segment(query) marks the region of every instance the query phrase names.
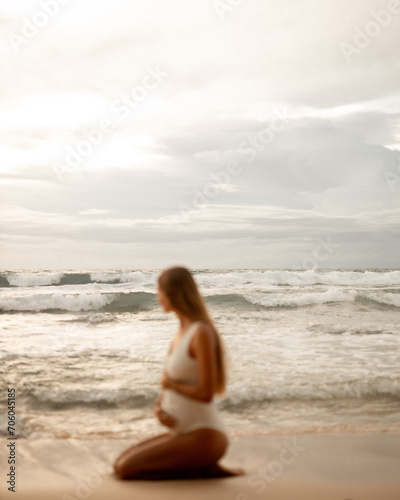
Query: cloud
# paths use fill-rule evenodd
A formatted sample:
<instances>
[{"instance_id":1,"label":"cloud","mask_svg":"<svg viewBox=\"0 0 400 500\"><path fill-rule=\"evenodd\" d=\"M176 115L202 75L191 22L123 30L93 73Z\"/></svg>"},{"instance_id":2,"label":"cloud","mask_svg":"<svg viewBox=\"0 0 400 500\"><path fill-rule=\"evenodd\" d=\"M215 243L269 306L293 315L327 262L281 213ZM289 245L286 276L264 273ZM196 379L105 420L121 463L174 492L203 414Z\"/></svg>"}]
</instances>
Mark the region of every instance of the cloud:
<instances>
[{"instance_id":1,"label":"cloud","mask_svg":"<svg viewBox=\"0 0 400 500\"><path fill-rule=\"evenodd\" d=\"M400 189L400 130L398 37L400 12L348 60L342 50L343 43L353 44L357 30L363 30L388 4L377 0L335 1L302 0L286 2L243 1L221 17L212 2L175 0L167 3L161 0L131 1L88 0L63 6L50 21L15 52L10 41L10 33L21 33L22 27L41 7L36 1L2 7L1 44L3 55L1 67L0 176L2 195L2 231L7 237L2 254L6 266L45 265L52 253L54 266L65 259L76 267L92 264L93 249L101 242L105 252L95 258L99 267L129 263L133 252L140 265L164 264L165 259L181 256L202 265L291 265L300 261L320 238L333 235L341 245L328 260L333 265L352 265L362 253L365 265L394 265ZM167 75L123 119L112 107L144 82L150 68L158 68ZM113 129L96 144L92 144L103 119L111 120ZM41 237L47 250L30 256L24 245L38 246ZM91 151L76 160L76 152Z\"/></svg>"},{"instance_id":2,"label":"cloud","mask_svg":"<svg viewBox=\"0 0 400 500\"><path fill-rule=\"evenodd\" d=\"M383 257L387 267L395 266L400 248L397 235L400 228L400 209L396 212L366 213L361 216L332 217L310 211L285 210L281 207L259 206L248 207L215 205L204 207L192 214L190 223L182 225L179 218L166 216L158 219L137 220L102 218L91 222L75 217L67 217L56 214L19 214L20 218L14 212L12 229L2 243L3 255L8 258L11 251L34 268L85 268L90 269L104 267L103 251L107 256L108 266L116 268L162 268L174 261L195 267L204 267L205 262L209 267L272 267L307 268L314 265L318 267L379 267ZM102 246L102 253L97 252L99 241ZM34 248L40 248L42 252L33 252ZM48 238L49 228L52 236Z\"/></svg>"},{"instance_id":3,"label":"cloud","mask_svg":"<svg viewBox=\"0 0 400 500\"><path fill-rule=\"evenodd\" d=\"M98 209L88 209L79 212L79 215L102 215L110 212L110 210Z\"/></svg>"},{"instance_id":4,"label":"cloud","mask_svg":"<svg viewBox=\"0 0 400 500\"><path fill-rule=\"evenodd\" d=\"M201 240L218 235L218 238L248 237L261 238L298 238L299 234L311 238L323 232L335 233L343 235L360 231L374 233L383 229L390 229L390 236L395 236L391 231L400 228L400 209L377 212L365 212L356 216L331 216L311 210L295 210L282 207L266 206L215 205L209 204L192 211L186 219L178 215L171 215L144 219L122 218L117 216L83 219L78 215L103 215L110 211L98 209L82 211L77 215L32 211L13 206L3 206L1 219L5 234L46 236L50 234L55 238L82 239L101 241L108 240L125 242L134 241L166 241Z\"/></svg>"}]
</instances>

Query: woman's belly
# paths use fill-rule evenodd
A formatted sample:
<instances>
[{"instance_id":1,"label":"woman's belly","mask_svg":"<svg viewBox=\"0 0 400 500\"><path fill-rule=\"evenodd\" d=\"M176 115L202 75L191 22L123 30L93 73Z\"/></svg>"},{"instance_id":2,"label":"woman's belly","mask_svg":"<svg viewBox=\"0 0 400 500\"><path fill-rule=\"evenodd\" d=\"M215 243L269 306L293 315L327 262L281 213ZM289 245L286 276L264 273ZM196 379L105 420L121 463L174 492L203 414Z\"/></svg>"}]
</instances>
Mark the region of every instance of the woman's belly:
<instances>
[{"instance_id":1,"label":"woman's belly","mask_svg":"<svg viewBox=\"0 0 400 500\"><path fill-rule=\"evenodd\" d=\"M164 411L170 415L177 421L176 426L171 429L178 433L182 433L201 428L212 428L220 431L226 433L225 427L219 415L214 400L208 403L196 400L182 395L171 389L165 389L163 393L163 397L161 406Z\"/></svg>"}]
</instances>

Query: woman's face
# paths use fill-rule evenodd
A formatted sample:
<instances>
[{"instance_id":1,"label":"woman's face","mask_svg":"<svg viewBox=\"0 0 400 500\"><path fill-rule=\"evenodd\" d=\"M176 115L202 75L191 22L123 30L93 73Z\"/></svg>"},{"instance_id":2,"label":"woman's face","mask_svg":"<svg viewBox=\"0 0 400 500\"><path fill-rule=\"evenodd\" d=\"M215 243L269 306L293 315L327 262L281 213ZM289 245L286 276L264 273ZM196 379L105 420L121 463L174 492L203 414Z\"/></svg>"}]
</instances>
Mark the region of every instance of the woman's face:
<instances>
[{"instance_id":1,"label":"woman's face","mask_svg":"<svg viewBox=\"0 0 400 500\"><path fill-rule=\"evenodd\" d=\"M172 307L172 306L167 296L158 284L158 300L164 311L165 312L169 312L173 310Z\"/></svg>"}]
</instances>

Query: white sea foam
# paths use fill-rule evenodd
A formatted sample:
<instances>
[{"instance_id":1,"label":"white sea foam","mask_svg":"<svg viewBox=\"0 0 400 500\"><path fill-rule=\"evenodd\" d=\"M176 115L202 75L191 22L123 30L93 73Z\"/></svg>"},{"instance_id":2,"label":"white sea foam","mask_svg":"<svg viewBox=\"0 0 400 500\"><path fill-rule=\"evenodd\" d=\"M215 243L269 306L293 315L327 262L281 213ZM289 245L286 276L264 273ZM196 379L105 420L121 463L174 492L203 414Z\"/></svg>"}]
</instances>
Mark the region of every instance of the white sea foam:
<instances>
[{"instance_id":1,"label":"white sea foam","mask_svg":"<svg viewBox=\"0 0 400 500\"><path fill-rule=\"evenodd\" d=\"M266 287L283 285L290 286L321 285L352 286L356 287L371 286L388 286L400 284L400 270L384 271L320 270L316 269L300 270L244 270L197 272L196 279L200 286L207 288L211 287L252 286ZM116 280L122 283L151 284L155 286L158 271L107 271L89 272L90 279L96 282L109 283ZM40 272L32 274L14 273L4 275L12 286L41 286L58 284L64 275L68 281L69 272L60 271L58 272ZM85 275L85 271L76 271L74 279L78 279L80 273Z\"/></svg>"},{"instance_id":2,"label":"white sea foam","mask_svg":"<svg viewBox=\"0 0 400 500\"><path fill-rule=\"evenodd\" d=\"M235 271L214 273L214 272L197 274L196 279L200 286L210 287L219 286L238 286L245 285L255 286L270 285L274 286L281 285L299 286L308 285L329 285L356 286L385 285L387 286L400 284L400 271L397 270L384 272L370 271L336 271L300 270L296 271L282 270L268 270L262 271L251 270L247 271Z\"/></svg>"},{"instance_id":3,"label":"white sea foam","mask_svg":"<svg viewBox=\"0 0 400 500\"><path fill-rule=\"evenodd\" d=\"M38 273L34 274L11 274L6 276L8 281L11 286L20 287L44 286L53 285L59 283L63 275L63 272L56 272L54 273L48 273L42 274Z\"/></svg>"},{"instance_id":4,"label":"white sea foam","mask_svg":"<svg viewBox=\"0 0 400 500\"><path fill-rule=\"evenodd\" d=\"M90 279L94 282L108 283L114 281L119 280L120 276L120 272L103 272L99 273L91 273L90 275Z\"/></svg>"},{"instance_id":5,"label":"white sea foam","mask_svg":"<svg viewBox=\"0 0 400 500\"><path fill-rule=\"evenodd\" d=\"M353 302L357 296L357 292L353 290L345 291L334 289L330 289L324 292L307 292L290 295L282 293L266 294L244 294L244 298L251 303L268 307L286 306L293 307L304 306L314 304L321 304L335 302Z\"/></svg>"},{"instance_id":6,"label":"white sea foam","mask_svg":"<svg viewBox=\"0 0 400 500\"><path fill-rule=\"evenodd\" d=\"M384 377L376 374L365 378L340 377L336 380L324 379L317 375L313 377L297 377L296 379L267 382L260 386L238 384L230 385L226 399L218 400L223 405L234 405L238 411L250 404L278 400L321 400L387 396L400 397L400 374ZM39 402L52 404L56 403L81 405L94 404L102 402L118 406L130 401L135 405L148 404L155 398L159 390L157 387L148 386L142 388L138 387L134 388L106 388L91 387L85 388L39 388L29 391ZM21 397L25 395L21 393Z\"/></svg>"},{"instance_id":7,"label":"white sea foam","mask_svg":"<svg viewBox=\"0 0 400 500\"><path fill-rule=\"evenodd\" d=\"M15 295L4 297L0 299L0 310L7 311L30 311L35 312L49 310L82 311L98 310L110 303L114 300L115 294L86 294L82 293L78 294L50 293L37 293L29 296L25 295Z\"/></svg>"},{"instance_id":8,"label":"white sea foam","mask_svg":"<svg viewBox=\"0 0 400 500\"><path fill-rule=\"evenodd\" d=\"M307 330L318 333L324 333L338 335L342 334L345 335L390 335L400 333L400 324L388 323L383 325L379 325L369 322L363 322L353 326L345 323L325 324L317 323L319 324L313 324L307 327Z\"/></svg>"},{"instance_id":9,"label":"white sea foam","mask_svg":"<svg viewBox=\"0 0 400 500\"><path fill-rule=\"evenodd\" d=\"M122 403L128 400L147 401L154 399L157 393L155 389L134 389L122 388L118 389L112 388L107 388L99 389L91 387L86 389L56 389L40 388L32 391L33 395L39 402L71 404L90 404L102 402L110 404L115 404Z\"/></svg>"},{"instance_id":10,"label":"white sea foam","mask_svg":"<svg viewBox=\"0 0 400 500\"><path fill-rule=\"evenodd\" d=\"M266 383L263 387L255 386L245 387L241 385L231 387L228 394L229 402L239 407L248 405L250 403L267 401L272 400L281 400L300 399L311 400L318 399L322 400L335 399L358 398L369 396L382 396L386 395L396 397L400 397L400 374L398 373L390 377L385 377L378 375L356 379L338 380L321 379L321 377L310 377L307 379L301 377L285 382L280 382L276 380L271 384Z\"/></svg>"},{"instance_id":11,"label":"white sea foam","mask_svg":"<svg viewBox=\"0 0 400 500\"><path fill-rule=\"evenodd\" d=\"M370 293L364 294L364 296L370 299L383 304L400 308L400 294L396 294L388 292L374 292Z\"/></svg>"},{"instance_id":12,"label":"white sea foam","mask_svg":"<svg viewBox=\"0 0 400 500\"><path fill-rule=\"evenodd\" d=\"M156 274L147 273L140 271L137 271L133 272L129 272L121 273L121 277L120 279L122 283L138 283L136 284L154 283L155 285L156 279Z\"/></svg>"},{"instance_id":13,"label":"white sea foam","mask_svg":"<svg viewBox=\"0 0 400 500\"><path fill-rule=\"evenodd\" d=\"M92 281L104 283L108 283L116 280L121 283L129 283L141 285L151 283L155 284L156 274L148 273L140 271L133 271L131 272L101 272L91 273L90 277Z\"/></svg>"}]
</instances>

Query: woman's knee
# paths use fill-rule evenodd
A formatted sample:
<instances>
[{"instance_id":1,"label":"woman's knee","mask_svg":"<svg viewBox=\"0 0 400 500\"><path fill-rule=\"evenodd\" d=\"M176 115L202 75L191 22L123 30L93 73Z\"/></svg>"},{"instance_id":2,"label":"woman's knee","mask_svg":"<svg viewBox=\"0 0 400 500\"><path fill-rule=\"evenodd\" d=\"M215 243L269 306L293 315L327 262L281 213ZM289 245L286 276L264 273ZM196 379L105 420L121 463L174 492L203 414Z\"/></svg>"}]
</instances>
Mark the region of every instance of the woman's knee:
<instances>
[{"instance_id":1,"label":"woman's knee","mask_svg":"<svg viewBox=\"0 0 400 500\"><path fill-rule=\"evenodd\" d=\"M218 431L210 429L202 429L198 431L198 438L201 445L198 449L202 449L203 455L208 455L211 461L216 461L220 459L225 453L227 449L229 443L227 437L222 433Z\"/></svg>"},{"instance_id":2,"label":"woman's knee","mask_svg":"<svg viewBox=\"0 0 400 500\"><path fill-rule=\"evenodd\" d=\"M139 471L140 470L135 467L135 465L132 461L126 462L128 461L122 461L118 462L115 462L113 466L114 472L119 479L127 479L134 478L135 476Z\"/></svg>"},{"instance_id":3,"label":"woman's knee","mask_svg":"<svg viewBox=\"0 0 400 500\"><path fill-rule=\"evenodd\" d=\"M132 458L132 456L119 457L115 460L113 464L113 468L114 472L119 479L126 479L130 477L134 474L135 470L135 462Z\"/></svg>"},{"instance_id":4,"label":"woman's knee","mask_svg":"<svg viewBox=\"0 0 400 500\"><path fill-rule=\"evenodd\" d=\"M218 435L216 438L215 449L218 456L218 459L222 457L225 453L228 447L229 443L228 439L226 435L222 433L218 433Z\"/></svg>"},{"instance_id":5,"label":"woman's knee","mask_svg":"<svg viewBox=\"0 0 400 500\"><path fill-rule=\"evenodd\" d=\"M113 470L116 476L117 476L121 479L123 479L123 470L121 466L121 461L115 460L113 464Z\"/></svg>"}]
</instances>

